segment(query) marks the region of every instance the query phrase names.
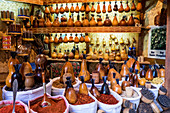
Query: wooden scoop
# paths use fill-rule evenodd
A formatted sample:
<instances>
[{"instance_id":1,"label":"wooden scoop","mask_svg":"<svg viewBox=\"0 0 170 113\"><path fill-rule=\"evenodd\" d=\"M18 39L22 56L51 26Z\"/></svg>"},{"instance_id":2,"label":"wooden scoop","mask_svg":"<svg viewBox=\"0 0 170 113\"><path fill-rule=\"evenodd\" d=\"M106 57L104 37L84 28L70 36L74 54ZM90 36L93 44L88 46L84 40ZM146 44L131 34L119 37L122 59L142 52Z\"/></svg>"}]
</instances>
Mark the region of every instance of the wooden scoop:
<instances>
[{"instance_id":1,"label":"wooden scoop","mask_svg":"<svg viewBox=\"0 0 170 113\"><path fill-rule=\"evenodd\" d=\"M52 104L47 101L48 99L46 92L46 86L45 79L45 75L43 71L42 74L42 79L43 83L44 95L41 105L41 107L43 107L52 106L50 105Z\"/></svg>"}]
</instances>

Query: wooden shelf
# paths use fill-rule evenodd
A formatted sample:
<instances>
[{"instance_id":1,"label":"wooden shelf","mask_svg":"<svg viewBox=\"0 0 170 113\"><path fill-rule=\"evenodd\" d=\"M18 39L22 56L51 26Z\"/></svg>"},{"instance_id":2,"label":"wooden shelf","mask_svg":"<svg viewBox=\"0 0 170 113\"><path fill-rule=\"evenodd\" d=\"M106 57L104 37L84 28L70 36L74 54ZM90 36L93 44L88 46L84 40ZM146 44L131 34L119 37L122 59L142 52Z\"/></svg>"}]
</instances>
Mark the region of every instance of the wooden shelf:
<instances>
[{"instance_id":1,"label":"wooden shelf","mask_svg":"<svg viewBox=\"0 0 170 113\"><path fill-rule=\"evenodd\" d=\"M6 23L9 24L10 22L14 22L14 20L6 19L1 19L1 21Z\"/></svg>"},{"instance_id":2,"label":"wooden shelf","mask_svg":"<svg viewBox=\"0 0 170 113\"><path fill-rule=\"evenodd\" d=\"M18 16L18 18L23 19L29 19L31 17L27 16Z\"/></svg>"},{"instance_id":3,"label":"wooden shelf","mask_svg":"<svg viewBox=\"0 0 170 113\"><path fill-rule=\"evenodd\" d=\"M3 50L10 51L14 49L10 48L0 48L0 50Z\"/></svg>"},{"instance_id":4,"label":"wooden shelf","mask_svg":"<svg viewBox=\"0 0 170 113\"><path fill-rule=\"evenodd\" d=\"M8 1L13 1L26 3L39 5L43 5L43 0L10 0Z\"/></svg>"},{"instance_id":5,"label":"wooden shelf","mask_svg":"<svg viewBox=\"0 0 170 113\"><path fill-rule=\"evenodd\" d=\"M25 56L29 54L27 54L17 54L17 56Z\"/></svg>"},{"instance_id":6,"label":"wooden shelf","mask_svg":"<svg viewBox=\"0 0 170 113\"><path fill-rule=\"evenodd\" d=\"M58 62L56 61L60 62L58 61L63 62L66 60L64 59L59 59L55 58L57 59L47 58L48 61L55 61ZM69 59L70 62L80 62L83 60L77 59ZM93 63L97 63L100 61L98 60L87 60L87 62ZM113 61L111 62L123 64L125 62L123 61ZM143 61L145 62L140 62L140 64L150 64L150 62L148 61ZM109 61L107 61L103 60L102 63L109 63Z\"/></svg>"},{"instance_id":7,"label":"wooden shelf","mask_svg":"<svg viewBox=\"0 0 170 113\"><path fill-rule=\"evenodd\" d=\"M34 34L39 34L44 33L42 34L49 33L83 33L81 32L87 33L85 32L90 33L115 33L113 32L120 33L140 33L141 31L141 27L126 26L122 26L114 27L110 26L112 27L52 27L36 28L30 28L29 30L33 31Z\"/></svg>"},{"instance_id":8,"label":"wooden shelf","mask_svg":"<svg viewBox=\"0 0 170 113\"><path fill-rule=\"evenodd\" d=\"M99 0L44 0L44 5L47 5L59 3L75 3L82 2L80 3L91 2L99 2ZM100 0L100 2L109 1L115 1L115 0ZM120 1L122 1L121 0L117 0L118 1ZM122 0L123 1L127 1L126 0Z\"/></svg>"},{"instance_id":9,"label":"wooden shelf","mask_svg":"<svg viewBox=\"0 0 170 113\"><path fill-rule=\"evenodd\" d=\"M34 41L34 39L28 38L24 38L21 40L26 41Z\"/></svg>"},{"instance_id":10,"label":"wooden shelf","mask_svg":"<svg viewBox=\"0 0 170 113\"><path fill-rule=\"evenodd\" d=\"M8 32L8 34L13 35L21 35L21 33L12 32Z\"/></svg>"}]
</instances>

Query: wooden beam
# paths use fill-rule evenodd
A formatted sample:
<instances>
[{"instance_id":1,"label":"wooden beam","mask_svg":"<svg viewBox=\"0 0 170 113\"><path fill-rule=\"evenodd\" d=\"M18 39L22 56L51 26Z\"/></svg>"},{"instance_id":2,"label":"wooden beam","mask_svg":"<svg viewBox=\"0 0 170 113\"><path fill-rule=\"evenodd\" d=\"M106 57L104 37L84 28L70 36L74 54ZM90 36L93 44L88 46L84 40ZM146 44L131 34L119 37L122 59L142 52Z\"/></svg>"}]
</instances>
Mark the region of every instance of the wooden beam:
<instances>
[{"instance_id":1,"label":"wooden beam","mask_svg":"<svg viewBox=\"0 0 170 113\"><path fill-rule=\"evenodd\" d=\"M165 83L165 85L168 91L168 95L170 98L170 68L169 70L170 64L170 7L167 7L167 29L166 44L166 58L165 62L166 68ZM167 6L170 6L170 0L167 0Z\"/></svg>"}]
</instances>

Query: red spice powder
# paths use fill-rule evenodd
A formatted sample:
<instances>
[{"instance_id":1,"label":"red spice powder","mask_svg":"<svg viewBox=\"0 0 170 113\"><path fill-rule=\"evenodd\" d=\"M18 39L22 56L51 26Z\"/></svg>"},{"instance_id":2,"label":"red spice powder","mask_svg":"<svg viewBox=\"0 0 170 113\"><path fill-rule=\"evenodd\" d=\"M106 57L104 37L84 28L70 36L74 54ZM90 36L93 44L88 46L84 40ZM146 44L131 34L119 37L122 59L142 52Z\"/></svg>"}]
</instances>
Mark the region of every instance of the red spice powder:
<instances>
[{"instance_id":1,"label":"red spice powder","mask_svg":"<svg viewBox=\"0 0 170 113\"><path fill-rule=\"evenodd\" d=\"M65 111L66 107L66 105L64 99L61 98L55 99L48 98L48 102L52 103L51 104L51 106L49 106L42 108L41 106L41 102L42 100L38 102L35 104L31 105L31 109L39 113L63 113Z\"/></svg>"},{"instance_id":2,"label":"red spice powder","mask_svg":"<svg viewBox=\"0 0 170 113\"><path fill-rule=\"evenodd\" d=\"M13 107L13 105L9 105L5 106L1 108L0 109L0 113L12 113ZM21 105L15 105L15 113L26 113L26 112L23 106Z\"/></svg>"},{"instance_id":3,"label":"red spice powder","mask_svg":"<svg viewBox=\"0 0 170 113\"><path fill-rule=\"evenodd\" d=\"M72 105L79 105L91 103L95 101L94 99L89 96L84 94L80 94L78 93L77 95L78 99L76 103Z\"/></svg>"},{"instance_id":4,"label":"red spice powder","mask_svg":"<svg viewBox=\"0 0 170 113\"><path fill-rule=\"evenodd\" d=\"M102 95L99 97L97 97L97 100L103 103L108 104L113 104L111 105L116 104L119 102L113 95L100 94Z\"/></svg>"}]
</instances>

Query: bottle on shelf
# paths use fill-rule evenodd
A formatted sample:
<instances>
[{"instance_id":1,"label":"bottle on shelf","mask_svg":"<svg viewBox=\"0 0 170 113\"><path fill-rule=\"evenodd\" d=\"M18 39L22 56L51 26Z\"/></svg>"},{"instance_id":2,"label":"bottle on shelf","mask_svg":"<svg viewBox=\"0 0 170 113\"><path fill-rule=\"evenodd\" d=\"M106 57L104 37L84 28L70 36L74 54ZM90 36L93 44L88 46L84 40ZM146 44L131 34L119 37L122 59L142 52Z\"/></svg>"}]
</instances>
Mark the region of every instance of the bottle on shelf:
<instances>
[{"instance_id":1,"label":"bottle on shelf","mask_svg":"<svg viewBox=\"0 0 170 113\"><path fill-rule=\"evenodd\" d=\"M72 5L70 9L70 12L73 13L74 13L74 11L73 2Z\"/></svg>"},{"instance_id":2,"label":"bottle on shelf","mask_svg":"<svg viewBox=\"0 0 170 113\"><path fill-rule=\"evenodd\" d=\"M124 8L125 12L129 12L130 10L130 8L128 4L128 0L126 3L127 5L125 9Z\"/></svg>"},{"instance_id":3,"label":"bottle on shelf","mask_svg":"<svg viewBox=\"0 0 170 113\"><path fill-rule=\"evenodd\" d=\"M79 13L77 16L77 21L75 23L75 27L81 27L82 24L81 23L79 19Z\"/></svg>"},{"instance_id":4,"label":"bottle on shelf","mask_svg":"<svg viewBox=\"0 0 170 113\"><path fill-rule=\"evenodd\" d=\"M95 12L94 3L95 2L92 3L91 12Z\"/></svg>"},{"instance_id":5,"label":"bottle on shelf","mask_svg":"<svg viewBox=\"0 0 170 113\"><path fill-rule=\"evenodd\" d=\"M111 2L110 0L108 7L108 12L112 12Z\"/></svg>"},{"instance_id":6,"label":"bottle on shelf","mask_svg":"<svg viewBox=\"0 0 170 113\"><path fill-rule=\"evenodd\" d=\"M56 59L57 57L57 55L55 49L54 49L53 53L51 55L52 59Z\"/></svg>"},{"instance_id":7,"label":"bottle on shelf","mask_svg":"<svg viewBox=\"0 0 170 113\"><path fill-rule=\"evenodd\" d=\"M103 1L103 8L102 12L105 13L106 13L105 1L104 3Z\"/></svg>"},{"instance_id":8,"label":"bottle on shelf","mask_svg":"<svg viewBox=\"0 0 170 113\"><path fill-rule=\"evenodd\" d=\"M92 17L90 22L90 26L96 26L96 22L93 14L91 14Z\"/></svg>"},{"instance_id":9,"label":"bottle on shelf","mask_svg":"<svg viewBox=\"0 0 170 113\"><path fill-rule=\"evenodd\" d=\"M48 36L45 36L44 42L45 44L49 44L49 40Z\"/></svg>"},{"instance_id":10,"label":"bottle on shelf","mask_svg":"<svg viewBox=\"0 0 170 113\"><path fill-rule=\"evenodd\" d=\"M50 9L50 13L53 14L55 13L55 11L53 7L53 5L51 5Z\"/></svg>"},{"instance_id":11,"label":"bottle on shelf","mask_svg":"<svg viewBox=\"0 0 170 113\"><path fill-rule=\"evenodd\" d=\"M88 43L90 42L90 40L88 36L88 33L85 33L85 42Z\"/></svg>"},{"instance_id":12,"label":"bottle on shelf","mask_svg":"<svg viewBox=\"0 0 170 113\"><path fill-rule=\"evenodd\" d=\"M48 6L45 6L45 13L48 14L50 13Z\"/></svg>"},{"instance_id":13,"label":"bottle on shelf","mask_svg":"<svg viewBox=\"0 0 170 113\"><path fill-rule=\"evenodd\" d=\"M63 42L62 35L61 33L58 41L60 43L62 43Z\"/></svg>"},{"instance_id":14,"label":"bottle on shelf","mask_svg":"<svg viewBox=\"0 0 170 113\"><path fill-rule=\"evenodd\" d=\"M97 12L97 14L101 13L100 7L100 3L98 2L96 14Z\"/></svg>"},{"instance_id":15,"label":"bottle on shelf","mask_svg":"<svg viewBox=\"0 0 170 113\"><path fill-rule=\"evenodd\" d=\"M73 49L72 49L68 56L69 56L70 59L73 59L74 58Z\"/></svg>"},{"instance_id":16,"label":"bottle on shelf","mask_svg":"<svg viewBox=\"0 0 170 113\"><path fill-rule=\"evenodd\" d=\"M127 26L135 26L135 22L133 17L133 13L132 13L127 24L129 25Z\"/></svg>"},{"instance_id":17,"label":"bottle on shelf","mask_svg":"<svg viewBox=\"0 0 170 113\"><path fill-rule=\"evenodd\" d=\"M73 37L71 32L69 39L69 42L74 42Z\"/></svg>"},{"instance_id":18,"label":"bottle on shelf","mask_svg":"<svg viewBox=\"0 0 170 113\"><path fill-rule=\"evenodd\" d=\"M76 47L75 55L74 58L77 59L79 59L79 53Z\"/></svg>"},{"instance_id":19,"label":"bottle on shelf","mask_svg":"<svg viewBox=\"0 0 170 113\"><path fill-rule=\"evenodd\" d=\"M82 5L80 9L81 12L84 12L85 10L84 3L82 3Z\"/></svg>"},{"instance_id":20,"label":"bottle on shelf","mask_svg":"<svg viewBox=\"0 0 170 113\"><path fill-rule=\"evenodd\" d=\"M59 27L60 25L60 24L58 16L57 16L52 25L54 27Z\"/></svg>"},{"instance_id":21,"label":"bottle on shelf","mask_svg":"<svg viewBox=\"0 0 170 113\"><path fill-rule=\"evenodd\" d=\"M142 5L141 0L138 0L138 3L136 9L137 11L141 11L142 9Z\"/></svg>"},{"instance_id":22,"label":"bottle on shelf","mask_svg":"<svg viewBox=\"0 0 170 113\"><path fill-rule=\"evenodd\" d=\"M124 15L121 21L120 20L119 26L126 26L127 24L125 18L125 17Z\"/></svg>"},{"instance_id":23,"label":"bottle on shelf","mask_svg":"<svg viewBox=\"0 0 170 113\"><path fill-rule=\"evenodd\" d=\"M62 59L63 58L63 54L61 52L61 48L59 48L59 52L57 56L59 58L57 59Z\"/></svg>"},{"instance_id":24,"label":"bottle on shelf","mask_svg":"<svg viewBox=\"0 0 170 113\"><path fill-rule=\"evenodd\" d=\"M131 11L135 11L136 10L136 6L135 5L134 0L132 0L132 2Z\"/></svg>"},{"instance_id":25,"label":"bottle on shelf","mask_svg":"<svg viewBox=\"0 0 170 113\"><path fill-rule=\"evenodd\" d=\"M90 9L89 4L88 2L86 8L85 12L88 13L90 12Z\"/></svg>"},{"instance_id":26,"label":"bottle on shelf","mask_svg":"<svg viewBox=\"0 0 170 113\"><path fill-rule=\"evenodd\" d=\"M51 33L49 42L51 43L55 42L54 41Z\"/></svg>"},{"instance_id":27,"label":"bottle on shelf","mask_svg":"<svg viewBox=\"0 0 170 113\"><path fill-rule=\"evenodd\" d=\"M85 40L82 34L81 35L79 42L80 40L80 42L84 42Z\"/></svg>"},{"instance_id":28,"label":"bottle on shelf","mask_svg":"<svg viewBox=\"0 0 170 113\"><path fill-rule=\"evenodd\" d=\"M63 41L65 43L67 43L68 42L67 35L66 33Z\"/></svg>"},{"instance_id":29,"label":"bottle on shelf","mask_svg":"<svg viewBox=\"0 0 170 113\"><path fill-rule=\"evenodd\" d=\"M54 43L57 44L58 42L57 34L56 34L54 39Z\"/></svg>"},{"instance_id":30,"label":"bottle on shelf","mask_svg":"<svg viewBox=\"0 0 170 113\"><path fill-rule=\"evenodd\" d=\"M65 10L64 11L68 13L69 11L68 4L66 2Z\"/></svg>"},{"instance_id":31,"label":"bottle on shelf","mask_svg":"<svg viewBox=\"0 0 170 113\"><path fill-rule=\"evenodd\" d=\"M58 14L59 14L58 4L56 4L56 6L55 13Z\"/></svg>"},{"instance_id":32,"label":"bottle on shelf","mask_svg":"<svg viewBox=\"0 0 170 113\"><path fill-rule=\"evenodd\" d=\"M89 25L89 21L86 16L85 17L82 24L83 24L83 27L89 27L90 23ZM84 17L84 14L83 15Z\"/></svg>"},{"instance_id":33,"label":"bottle on shelf","mask_svg":"<svg viewBox=\"0 0 170 113\"><path fill-rule=\"evenodd\" d=\"M71 19L71 14L70 17L67 23L68 28L69 27L73 27L74 23L72 17Z\"/></svg>"},{"instance_id":34,"label":"bottle on shelf","mask_svg":"<svg viewBox=\"0 0 170 113\"><path fill-rule=\"evenodd\" d=\"M121 14L124 10L122 2L122 0L120 2L120 8L118 10Z\"/></svg>"},{"instance_id":35,"label":"bottle on shelf","mask_svg":"<svg viewBox=\"0 0 170 113\"><path fill-rule=\"evenodd\" d=\"M109 19L108 14L106 14L106 18L104 22L104 26L111 26L112 24L111 20Z\"/></svg>"},{"instance_id":36,"label":"bottle on shelf","mask_svg":"<svg viewBox=\"0 0 170 113\"><path fill-rule=\"evenodd\" d=\"M98 16L97 21L97 25L99 26L103 26L101 15L96 15Z\"/></svg>"},{"instance_id":37,"label":"bottle on shelf","mask_svg":"<svg viewBox=\"0 0 170 113\"><path fill-rule=\"evenodd\" d=\"M79 39L76 33L74 41L75 43L79 43Z\"/></svg>"},{"instance_id":38,"label":"bottle on shelf","mask_svg":"<svg viewBox=\"0 0 170 113\"><path fill-rule=\"evenodd\" d=\"M116 14L117 16L116 12L112 23L113 26L118 26L118 22Z\"/></svg>"},{"instance_id":39,"label":"bottle on shelf","mask_svg":"<svg viewBox=\"0 0 170 113\"><path fill-rule=\"evenodd\" d=\"M64 11L63 4L61 4L60 11L61 14L63 14L65 10Z\"/></svg>"},{"instance_id":40,"label":"bottle on shelf","mask_svg":"<svg viewBox=\"0 0 170 113\"><path fill-rule=\"evenodd\" d=\"M79 7L77 2L77 5L75 9L75 12L78 13L79 13Z\"/></svg>"},{"instance_id":41,"label":"bottle on shelf","mask_svg":"<svg viewBox=\"0 0 170 113\"><path fill-rule=\"evenodd\" d=\"M46 28L47 27L51 27L52 25L51 21L50 21L48 17L46 22L45 23ZM36 21L36 19L34 20ZM35 23L36 23L37 22L35 22ZM38 24L37 25L38 27ZM35 27L35 26L34 25L34 27Z\"/></svg>"},{"instance_id":42,"label":"bottle on shelf","mask_svg":"<svg viewBox=\"0 0 170 113\"><path fill-rule=\"evenodd\" d=\"M113 9L114 11L118 11L117 1L115 1L115 4Z\"/></svg>"}]
</instances>

